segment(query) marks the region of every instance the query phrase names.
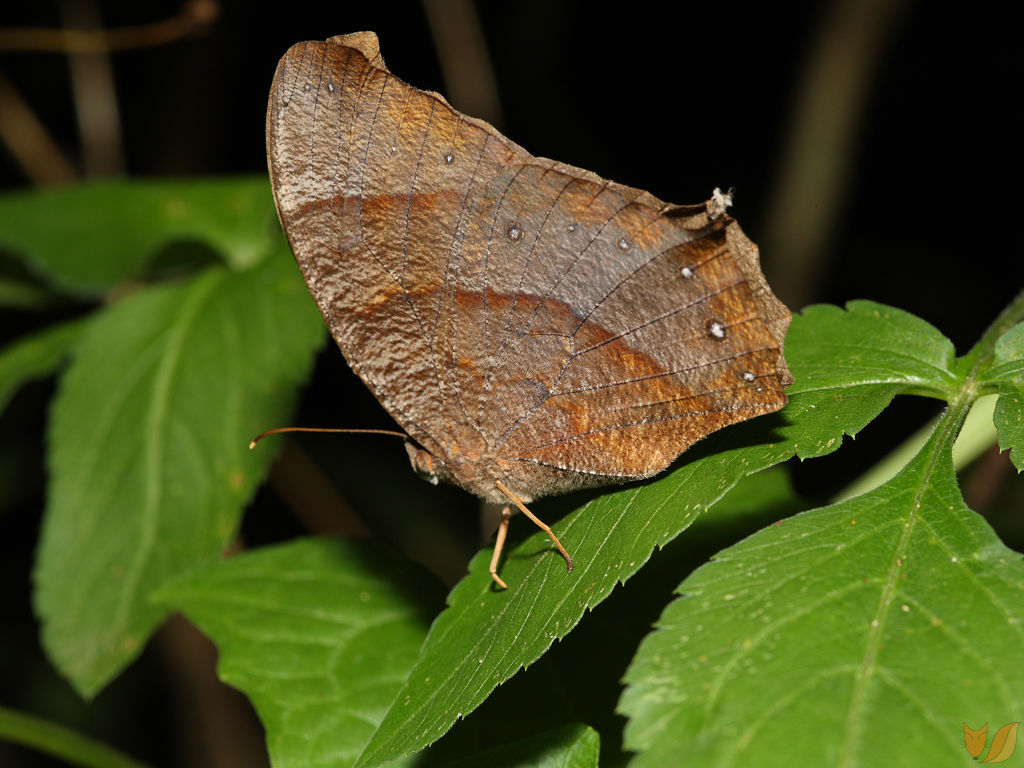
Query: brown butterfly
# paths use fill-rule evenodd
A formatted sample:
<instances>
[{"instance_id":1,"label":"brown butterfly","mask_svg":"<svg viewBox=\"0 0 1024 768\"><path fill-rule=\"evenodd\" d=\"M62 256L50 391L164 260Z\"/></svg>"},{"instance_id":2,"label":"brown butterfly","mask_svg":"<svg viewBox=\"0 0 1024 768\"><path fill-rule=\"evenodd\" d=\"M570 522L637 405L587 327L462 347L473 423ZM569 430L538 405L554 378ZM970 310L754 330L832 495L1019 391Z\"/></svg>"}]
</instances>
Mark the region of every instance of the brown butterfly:
<instances>
[{"instance_id":1,"label":"brown butterfly","mask_svg":"<svg viewBox=\"0 0 1024 768\"><path fill-rule=\"evenodd\" d=\"M677 206L571 166L532 156L488 124L455 111L439 94L414 89L386 71L373 32L293 45L282 59L274 76L267 116L268 162L278 214L308 286L345 358L408 436L406 445L413 467L434 482L445 479L491 502L505 503L490 571L497 585L506 586L496 573L513 503L549 534L571 569L571 559L550 529L524 506L538 496L653 476L693 443L721 427L782 408L791 378L781 351L791 314L772 294L760 271L757 250L725 211L729 200L719 192L705 205Z\"/></svg>"}]
</instances>

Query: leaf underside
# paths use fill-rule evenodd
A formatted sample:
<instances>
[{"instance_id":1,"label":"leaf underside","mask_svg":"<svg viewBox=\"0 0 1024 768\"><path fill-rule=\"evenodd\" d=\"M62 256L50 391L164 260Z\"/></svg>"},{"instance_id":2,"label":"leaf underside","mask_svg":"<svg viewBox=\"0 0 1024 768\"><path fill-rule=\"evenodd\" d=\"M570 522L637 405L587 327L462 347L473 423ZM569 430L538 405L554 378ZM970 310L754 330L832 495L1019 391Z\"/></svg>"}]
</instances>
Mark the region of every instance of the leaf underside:
<instances>
[{"instance_id":1,"label":"leaf underside","mask_svg":"<svg viewBox=\"0 0 1024 768\"><path fill-rule=\"evenodd\" d=\"M218 554L232 538L244 506L272 458L270 451L250 452L247 447L254 434L285 417L322 337L321 325L285 252L280 251L260 266L237 274L213 267L179 283L142 289L97 314L77 345L73 363L62 379L49 424L50 492L35 572L37 613L42 620L43 643L55 663L81 693L91 696L137 654L165 611L147 602L150 591L168 579Z\"/></svg>"}]
</instances>

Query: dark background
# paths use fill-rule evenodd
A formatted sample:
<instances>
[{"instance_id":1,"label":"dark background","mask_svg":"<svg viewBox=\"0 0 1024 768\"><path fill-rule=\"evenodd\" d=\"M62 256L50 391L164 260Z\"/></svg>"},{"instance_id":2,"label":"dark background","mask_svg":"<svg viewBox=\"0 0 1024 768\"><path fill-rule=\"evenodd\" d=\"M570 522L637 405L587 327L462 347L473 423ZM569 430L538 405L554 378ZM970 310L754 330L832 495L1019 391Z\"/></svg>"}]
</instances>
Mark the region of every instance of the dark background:
<instances>
[{"instance_id":1,"label":"dark background","mask_svg":"<svg viewBox=\"0 0 1024 768\"><path fill-rule=\"evenodd\" d=\"M900 2L619 3L615 5L557 0L477 3L480 33L491 61L500 111L481 114L449 89L438 57L439 46L458 56L461 18L455 4L434 3L434 29L453 33L454 45L434 34L420 3L286 2L268 12L249 2L226 0L205 33L160 46L115 52L110 56L122 132L123 172L141 178L266 172L264 124L268 88L278 59L293 42L361 30L376 30L388 69L416 87L440 91L458 108L492 120L509 137L533 153L571 163L679 204L704 200L715 186L737 190L733 213L761 249L765 274L790 308L868 298L905 309L935 324L963 354L1024 284L1020 236L1014 234L1019 207L1022 62L1018 28L1004 3ZM231 764L202 751L202 745L168 746L167 709L188 709L189 692L166 695L178 672L155 647L88 710L78 703L41 658L28 600L32 554L43 496L42 438L22 443L20 490L0 507L0 556L4 589L0 705L24 707L91 731L159 764ZM66 55L0 50L0 74L33 111L78 175L90 166L81 149ZM820 503L937 411L934 403L904 397L839 454L794 470L796 485L812 503ZM339 476L378 476L379 487L402 486L384 505L399 522L409 499L418 499L449 521L465 520L475 505L465 494L427 491L409 471L402 450L361 444L354 453L338 455ZM388 420L331 346L322 355L296 423L347 426L388 426ZM6 3L0 8L0 29L60 26L89 6L68 2ZM179 3L107 0L96 5L105 28L145 24L177 14ZM22 392L0 422L4 429L41 436L52 381ZM251 543L293 533L264 492L245 530ZM477 543L476 525L441 542L453 579ZM0 192L37 185L8 148L0 143ZM793 168L827 169L802 197L792 197ZM50 765L30 754L0 746L0 765ZM815 139L800 132L808 114L823 116L826 127ZM137 711L141 724L123 722L126 702L152 702ZM838 164L825 166L830 140L840 147ZM815 77L824 77L808 107L804 94ZM808 245L801 235L810 223L823 232ZM418 517L404 536L424 536ZM374 503L350 492L355 507ZM330 450L313 441L314 454Z\"/></svg>"},{"instance_id":2,"label":"dark background","mask_svg":"<svg viewBox=\"0 0 1024 768\"><path fill-rule=\"evenodd\" d=\"M838 5L820 0L782 3L625 3L614 6L563 0L521 0L477 4L504 119L499 129L530 152L584 167L672 202L687 203L706 199L713 186L737 188L735 214L754 241L763 242L779 183L801 84ZM1017 29L1000 3L865 1L849 28L877 14L880 40L869 63L863 99L853 123L840 203L809 283L788 275L785 242L762 243L764 270L789 305L865 297L902 307L936 324L964 350L1022 284L1021 253L1010 233L1019 195L1022 63ZM446 92L433 38L420 3L290 2L276 5L272 16L247 3L227 1L206 35L154 48L112 54L128 174L150 176L265 172L264 118L269 84L278 58L295 41L366 29L377 31L389 70L417 87ZM0 70L22 95L76 166L81 168L66 56L0 51ZM180 7L176 3L107 1L98 4L106 27L140 24L170 16ZM6 4L0 14L3 27L60 25L57 3ZM30 183L9 154L0 148L0 183L9 190ZM806 217L819 216L819 199L806 199ZM813 157L817 147L807 145L800 153Z\"/></svg>"}]
</instances>

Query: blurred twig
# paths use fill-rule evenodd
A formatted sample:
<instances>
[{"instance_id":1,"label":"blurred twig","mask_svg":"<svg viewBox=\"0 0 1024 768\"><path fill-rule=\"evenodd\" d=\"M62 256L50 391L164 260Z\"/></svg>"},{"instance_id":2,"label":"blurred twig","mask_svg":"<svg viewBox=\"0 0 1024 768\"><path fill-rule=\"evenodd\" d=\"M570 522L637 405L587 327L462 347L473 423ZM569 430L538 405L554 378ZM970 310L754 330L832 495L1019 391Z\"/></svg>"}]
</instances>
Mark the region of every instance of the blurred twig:
<instances>
[{"instance_id":1,"label":"blurred twig","mask_svg":"<svg viewBox=\"0 0 1024 768\"><path fill-rule=\"evenodd\" d=\"M69 52L68 61L76 116L81 144L83 165L86 177L97 177L122 175L125 167L120 116L109 50L90 53ZM60 7L63 20L68 28L97 29L101 27L99 10L95 0L61 0Z\"/></svg>"},{"instance_id":2,"label":"blurred twig","mask_svg":"<svg viewBox=\"0 0 1024 768\"><path fill-rule=\"evenodd\" d=\"M870 85L881 58L882 51L906 4L906 0L836 0L823 22L805 66L790 119L774 192L767 197L770 202L761 240L762 250L779 264L772 276L772 288L789 306L800 307L809 302L816 293L823 268L828 237L841 210L848 185L854 140L859 129Z\"/></svg>"},{"instance_id":3,"label":"blurred twig","mask_svg":"<svg viewBox=\"0 0 1024 768\"><path fill-rule=\"evenodd\" d=\"M82 29L12 28L0 30L0 51L51 52L69 54L72 84L87 176L123 173L124 165L119 114L111 67L107 56L111 51L162 45L203 32L219 16L218 0L187 0L178 13L168 19L150 24L110 29ZM45 185L73 181L78 175L27 103L10 83L0 74L0 138L34 185ZM65 0L62 7L67 22L73 26L98 26L98 13L94 5Z\"/></svg>"},{"instance_id":4,"label":"blurred twig","mask_svg":"<svg viewBox=\"0 0 1024 768\"><path fill-rule=\"evenodd\" d=\"M502 122L502 114L496 82L479 19L471 0L423 0L423 6L434 40L447 90L446 97L459 110L500 127Z\"/></svg>"},{"instance_id":5,"label":"blurred twig","mask_svg":"<svg viewBox=\"0 0 1024 768\"><path fill-rule=\"evenodd\" d=\"M989 514L1001 490L1016 476L1008 455L1004 455L997 444L993 444L978 460L971 473L963 483L963 496L967 506L985 516Z\"/></svg>"},{"instance_id":6,"label":"blurred twig","mask_svg":"<svg viewBox=\"0 0 1024 768\"><path fill-rule=\"evenodd\" d=\"M348 503L295 441L287 440L284 445L278 458L272 466L269 478L270 485L308 530L318 535L336 535L348 537L364 537L369 535L369 531Z\"/></svg>"},{"instance_id":7,"label":"blurred twig","mask_svg":"<svg viewBox=\"0 0 1024 768\"><path fill-rule=\"evenodd\" d=\"M69 182L75 179L77 174L27 103L0 72L0 139L8 148L15 159L32 182L37 185L49 185Z\"/></svg>"},{"instance_id":8,"label":"blurred twig","mask_svg":"<svg viewBox=\"0 0 1024 768\"><path fill-rule=\"evenodd\" d=\"M259 723L244 695L221 682L216 675L217 650L212 642L180 616L172 616L155 635L154 644L169 672L175 696L181 738L177 746L183 754L183 765L201 765L210 768L261 768L270 764Z\"/></svg>"},{"instance_id":9,"label":"blurred twig","mask_svg":"<svg viewBox=\"0 0 1024 768\"><path fill-rule=\"evenodd\" d=\"M214 21L219 13L219 6L215 0L187 0L178 13L167 19L149 24L123 27L115 29L69 29L23 28L0 29L0 51L23 51L69 53L94 53L162 45L202 32Z\"/></svg>"}]
</instances>

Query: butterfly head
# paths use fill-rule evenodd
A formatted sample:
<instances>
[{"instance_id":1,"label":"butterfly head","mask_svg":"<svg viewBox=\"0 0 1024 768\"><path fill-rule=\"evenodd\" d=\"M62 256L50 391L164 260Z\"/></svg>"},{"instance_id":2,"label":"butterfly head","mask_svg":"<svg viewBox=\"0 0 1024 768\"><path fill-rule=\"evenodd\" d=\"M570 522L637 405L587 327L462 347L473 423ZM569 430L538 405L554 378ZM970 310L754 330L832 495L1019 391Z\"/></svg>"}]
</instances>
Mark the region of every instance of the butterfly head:
<instances>
[{"instance_id":1,"label":"butterfly head","mask_svg":"<svg viewBox=\"0 0 1024 768\"><path fill-rule=\"evenodd\" d=\"M432 484L437 485L441 476L439 472L440 467L439 462L436 462L432 454L409 441L405 441L405 447L407 452L412 466L414 470L418 475Z\"/></svg>"}]
</instances>

